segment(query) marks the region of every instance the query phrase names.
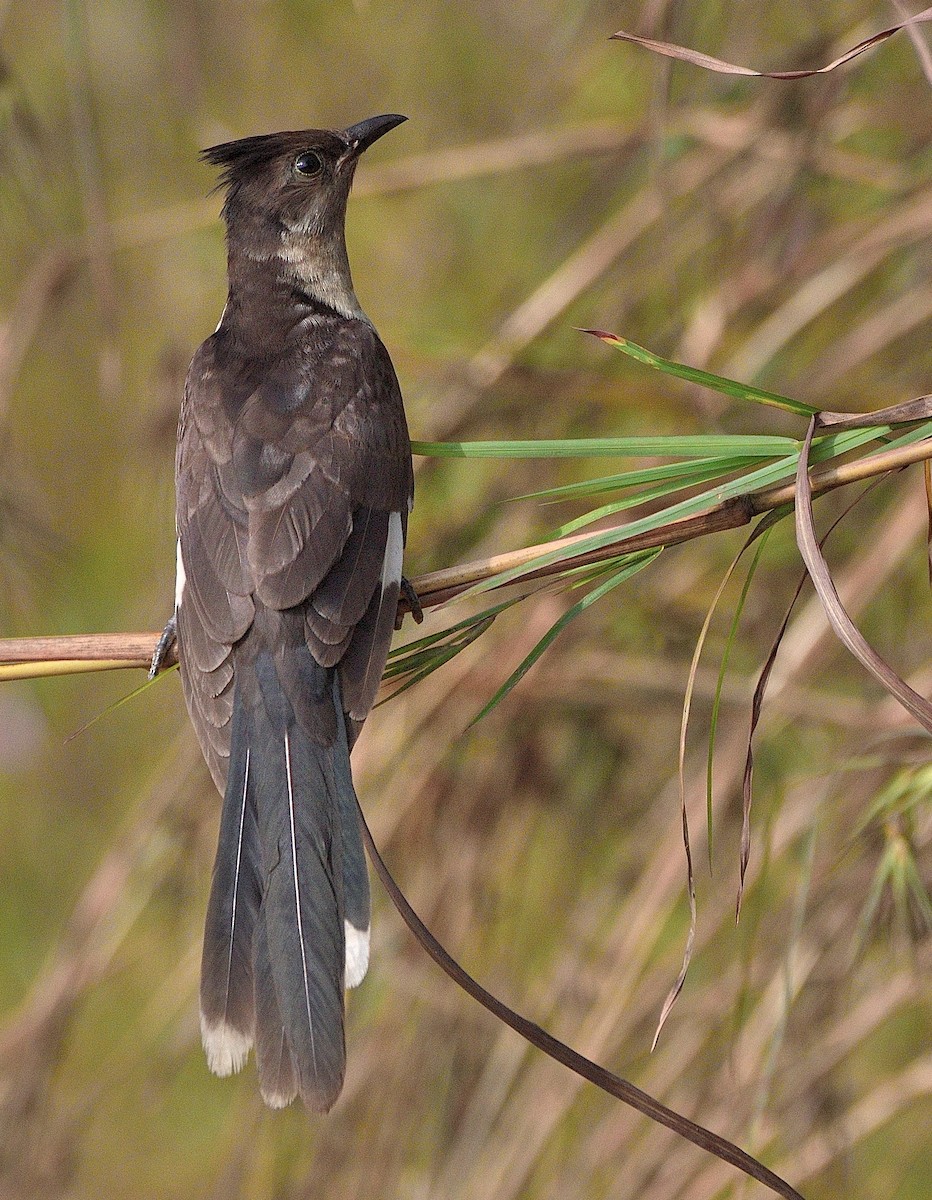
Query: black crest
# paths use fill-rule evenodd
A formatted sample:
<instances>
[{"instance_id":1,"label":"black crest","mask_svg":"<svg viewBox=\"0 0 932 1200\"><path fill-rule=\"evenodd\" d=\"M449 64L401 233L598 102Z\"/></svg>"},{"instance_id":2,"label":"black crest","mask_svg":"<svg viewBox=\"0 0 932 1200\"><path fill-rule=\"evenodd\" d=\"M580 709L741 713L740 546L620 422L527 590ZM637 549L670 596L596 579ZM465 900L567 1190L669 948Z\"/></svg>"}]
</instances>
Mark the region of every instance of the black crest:
<instances>
[{"instance_id":1,"label":"black crest","mask_svg":"<svg viewBox=\"0 0 932 1200\"><path fill-rule=\"evenodd\" d=\"M202 160L222 170L218 187L229 187L254 176L270 163L283 155L298 154L303 150L313 149L338 154L346 148L345 143L338 133L326 130L311 129L302 131L285 131L248 137L215 145L201 151L200 156Z\"/></svg>"}]
</instances>

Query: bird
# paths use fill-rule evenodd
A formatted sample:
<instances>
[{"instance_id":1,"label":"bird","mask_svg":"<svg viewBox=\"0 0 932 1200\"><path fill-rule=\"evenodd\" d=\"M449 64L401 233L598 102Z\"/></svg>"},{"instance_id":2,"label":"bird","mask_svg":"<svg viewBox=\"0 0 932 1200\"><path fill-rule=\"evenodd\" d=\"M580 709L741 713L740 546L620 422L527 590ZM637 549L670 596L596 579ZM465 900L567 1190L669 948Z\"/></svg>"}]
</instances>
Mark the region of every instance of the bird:
<instances>
[{"instance_id":1,"label":"bird","mask_svg":"<svg viewBox=\"0 0 932 1200\"><path fill-rule=\"evenodd\" d=\"M310 129L251 136L209 147L201 157L220 172L228 261L228 297L217 329L196 351L187 374L180 413L176 463L177 562L175 608L152 662L155 674L176 639L183 693L199 744L223 801L204 935L200 991L201 1034L209 1068L220 1077L239 1071L254 1046L261 1094L269 1107L282 1108L299 1096L309 1110L327 1112L339 1096L345 1075L344 990L360 983L369 965L369 887L349 755L375 700L396 621L413 481L411 449L401 391L390 356L355 295L346 247L344 213L361 153L407 118L385 113L338 130Z\"/></svg>"}]
</instances>

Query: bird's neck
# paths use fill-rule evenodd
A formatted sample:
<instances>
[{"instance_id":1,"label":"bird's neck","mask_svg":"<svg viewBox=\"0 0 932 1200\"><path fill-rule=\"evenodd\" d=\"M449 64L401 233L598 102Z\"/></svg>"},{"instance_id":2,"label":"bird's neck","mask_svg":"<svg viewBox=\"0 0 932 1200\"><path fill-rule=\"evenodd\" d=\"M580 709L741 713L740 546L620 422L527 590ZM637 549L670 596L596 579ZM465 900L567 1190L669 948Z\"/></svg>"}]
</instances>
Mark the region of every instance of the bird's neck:
<instances>
[{"instance_id":1,"label":"bird's neck","mask_svg":"<svg viewBox=\"0 0 932 1200\"><path fill-rule=\"evenodd\" d=\"M274 338L273 330L285 333L316 308L337 313L347 318L366 319L354 291L343 231L327 237L278 229L272 233L264 231L262 236L240 236L231 232L228 238L228 262L229 292L224 322L237 324L242 332L251 331L263 339Z\"/></svg>"}]
</instances>

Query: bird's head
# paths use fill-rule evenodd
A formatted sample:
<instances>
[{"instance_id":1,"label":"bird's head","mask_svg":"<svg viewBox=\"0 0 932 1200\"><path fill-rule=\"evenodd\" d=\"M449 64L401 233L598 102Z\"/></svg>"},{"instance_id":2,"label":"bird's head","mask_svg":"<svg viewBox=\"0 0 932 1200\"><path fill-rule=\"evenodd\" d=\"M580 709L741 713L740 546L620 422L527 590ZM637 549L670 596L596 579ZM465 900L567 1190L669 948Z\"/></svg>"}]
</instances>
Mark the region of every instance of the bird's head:
<instances>
[{"instance_id":1,"label":"bird's head","mask_svg":"<svg viewBox=\"0 0 932 1200\"><path fill-rule=\"evenodd\" d=\"M295 275L311 283L322 275L344 274L351 290L345 252L344 223L348 197L359 156L379 138L407 119L402 115L389 114L373 117L339 131L314 129L258 135L213 146L201 152L204 160L221 169L220 187L226 190L223 212L231 251L261 262L276 259L294 268Z\"/></svg>"}]
</instances>

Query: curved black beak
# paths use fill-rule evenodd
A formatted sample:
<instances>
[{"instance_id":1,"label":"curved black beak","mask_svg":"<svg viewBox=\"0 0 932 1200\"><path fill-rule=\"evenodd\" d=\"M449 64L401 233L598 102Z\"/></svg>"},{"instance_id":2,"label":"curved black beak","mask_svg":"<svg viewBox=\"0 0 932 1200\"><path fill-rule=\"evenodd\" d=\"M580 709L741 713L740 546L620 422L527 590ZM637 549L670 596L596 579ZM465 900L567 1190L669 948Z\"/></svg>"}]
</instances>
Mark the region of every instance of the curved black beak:
<instances>
[{"instance_id":1,"label":"curved black beak","mask_svg":"<svg viewBox=\"0 0 932 1200\"><path fill-rule=\"evenodd\" d=\"M356 155L360 154L385 134L407 120L406 116L395 114L385 114L367 119L351 126L342 131L342 136L346 141L349 149Z\"/></svg>"}]
</instances>

